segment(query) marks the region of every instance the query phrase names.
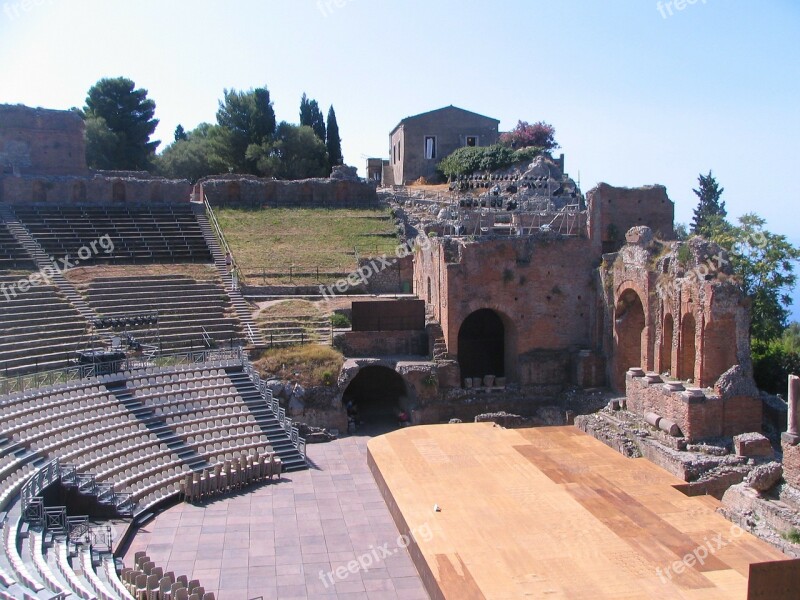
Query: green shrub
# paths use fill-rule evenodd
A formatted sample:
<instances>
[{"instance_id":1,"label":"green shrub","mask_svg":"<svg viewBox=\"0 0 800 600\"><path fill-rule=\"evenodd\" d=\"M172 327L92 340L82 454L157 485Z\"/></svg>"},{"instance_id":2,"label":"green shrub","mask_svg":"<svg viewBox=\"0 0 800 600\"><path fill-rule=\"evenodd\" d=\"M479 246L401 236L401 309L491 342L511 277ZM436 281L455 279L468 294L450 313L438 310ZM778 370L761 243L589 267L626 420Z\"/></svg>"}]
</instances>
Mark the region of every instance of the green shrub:
<instances>
[{"instance_id":1,"label":"green shrub","mask_svg":"<svg viewBox=\"0 0 800 600\"><path fill-rule=\"evenodd\" d=\"M344 315L339 313L335 313L330 317L331 325L335 328L347 328L351 326L351 321Z\"/></svg>"},{"instance_id":2,"label":"green shrub","mask_svg":"<svg viewBox=\"0 0 800 600\"><path fill-rule=\"evenodd\" d=\"M542 153L542 149L533 147L525 148L515 151L508 147L500 144L483 147L464 147L456 150L439 163L439 170L446 176L452 178L471 174L477 171L493 171L507 168L519 162L529 162L536 156Z\"/></svg>"},{"instance_id":3,"label":"green shrub","mask_svg":"<svg viewBox=\"0 0 800 600\"><path fill-rule=\"evenodd\" d=\"M789 530L781 534L782 538L794 544L800 544L800 532L794 527Z\"/></svg>"},{"instance_id":4,"label":"green shrub","mask_svg":"<svg viewBox=\"0 0 800 600\"><path fill-rule=\"evenodd\" d=\"M800 373L800 353L787 349L783 342L779 340L767 343L755 340L752 344L752 354L754 377L758 388L772 394L781 393L784 398L788 398L788 375Z\"/></svg>"}]
</instances>

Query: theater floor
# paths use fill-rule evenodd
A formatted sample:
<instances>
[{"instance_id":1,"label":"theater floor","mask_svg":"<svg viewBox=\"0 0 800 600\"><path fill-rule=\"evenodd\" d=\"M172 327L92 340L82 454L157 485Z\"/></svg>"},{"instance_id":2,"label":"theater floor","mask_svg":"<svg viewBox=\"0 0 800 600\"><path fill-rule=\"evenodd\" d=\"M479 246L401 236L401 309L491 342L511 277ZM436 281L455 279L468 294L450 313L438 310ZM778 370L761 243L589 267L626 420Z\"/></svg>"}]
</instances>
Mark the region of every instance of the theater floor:
<instances>
[{"instance_id":1,"label":"theater floor","mask_svg":"<svg viewBox=\"0 0 800 600\"><path fill-rule=\"evenodd\" d=\"M798 564L714 512L720 503L711 497L687 497L672 486L683 482L645 459L628 459L574 427L507 430L483 423L422 426L400 430L371 440L368 445L370 465L401 532L419 533L409 552L432 598L472 599L489 598L697 599L798 598ZM748 597L748 576L754 587Z\"/></svg>"}]
</instances>

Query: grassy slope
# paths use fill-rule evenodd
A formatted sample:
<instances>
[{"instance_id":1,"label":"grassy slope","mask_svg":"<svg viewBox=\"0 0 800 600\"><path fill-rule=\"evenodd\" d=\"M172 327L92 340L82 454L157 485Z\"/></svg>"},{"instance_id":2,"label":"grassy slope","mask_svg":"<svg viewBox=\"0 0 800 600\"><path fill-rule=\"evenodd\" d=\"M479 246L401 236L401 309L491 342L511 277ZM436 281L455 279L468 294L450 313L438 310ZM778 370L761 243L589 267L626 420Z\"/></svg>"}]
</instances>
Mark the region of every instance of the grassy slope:
<instances>
[{"instance_id":1,"label":"grassy slope","mask_svg":"<svg viewBox=\"0 0 800 600\"><path fill-rule=\"evenodd\" d=\"M259 272L262 268L271 271L286 271L289 265L295 265L311 271L317 267L321 270L349 272L355 268L354 246L358 246L361 255L371 255L380 254L394 252L398 237L378 237L374 234L396 234L393 222L386 210L322 209L274 209L250 210L219 208L215 212L238 264L245 274Z\"/></svg>"}]
</instances>

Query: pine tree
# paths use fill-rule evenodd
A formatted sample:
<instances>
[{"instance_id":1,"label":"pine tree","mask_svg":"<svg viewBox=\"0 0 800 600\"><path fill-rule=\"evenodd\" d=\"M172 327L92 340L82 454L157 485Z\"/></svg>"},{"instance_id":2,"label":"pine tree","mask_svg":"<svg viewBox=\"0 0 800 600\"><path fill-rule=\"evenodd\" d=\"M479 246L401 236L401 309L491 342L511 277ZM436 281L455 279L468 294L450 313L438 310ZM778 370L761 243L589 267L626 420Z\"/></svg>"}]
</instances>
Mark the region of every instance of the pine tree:
<instances>
[{"instance_id":1,"label":"pine tree","mask_svg":"<svg viewBox=\"0 0 800 600\"><path fill-rule=\"evenodd\" d=\"M184 141L188 139L188 137L182 125L178 124L175 130L174 135L174 141L176 142L180 141Z\"/></svg>"},{"instance_id":2,"label":"pine tree","mask_svg":"<svg viewBox=\"0 0 800 600\"><path fill-rule=\"evenodd\" d=\"M724 201L719 199L725 190L719 186L711 171L706 176L698 175L699 189L693 189L699 200L698 206L694 211L694 215L692 223L692 234L711 238L716 225L723 221L727 215Z\"/></svg>"},{"instance_id":3,"label":"pine tree","mask_svg":"<svg viewBox=\"0 0 800 600\"><path fill-rule=\"evenodd\" d=\"M331 167L338 165L343 164L343 160L339 130L334 107L331 106L328 113L327 120L327 137L326 144L329 160Z\"/></svg>"},{"instance_id":4,"label":"pine tree","mask_svg":"<svg viewBox=\"0 0 800 600\"><path fill-rule=\"evenodd\" d=\"M307 95L303 93L300 106L300 125L311 127L319 139L324 143L326 139L326 129L325 120L322 114L317 101L313 99L308 99Z\"/></svg>"},{"instance_id":5,"label":"pine tree","mask_svg":"<svg viewBox=\"0 0 800 600\"><path fill-rule=\"evenodd\" d=\"M304 92L301 99L299 116L300 118L300 125L312 127L313 117L311 109L311 105L309 100L305 92Z\"/></svg>"}]
</instances>

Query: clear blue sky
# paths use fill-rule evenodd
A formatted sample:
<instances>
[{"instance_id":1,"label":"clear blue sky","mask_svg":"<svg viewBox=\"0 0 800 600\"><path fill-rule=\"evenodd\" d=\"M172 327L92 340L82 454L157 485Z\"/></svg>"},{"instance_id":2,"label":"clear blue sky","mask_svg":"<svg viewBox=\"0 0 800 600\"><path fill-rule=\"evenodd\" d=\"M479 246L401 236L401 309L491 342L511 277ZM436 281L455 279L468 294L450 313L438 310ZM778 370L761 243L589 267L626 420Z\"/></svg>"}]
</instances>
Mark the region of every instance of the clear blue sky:
<instances>
[{"instance_id":1,"label":"clear blue sky","mask_svg":"<svg viewBox=\"0 0 800 600\"><path fill-rule=\"evenodd\" d=\"M213 118L224 88L269 87L279 120L297 121L300 95L305 91L323 107L336 106L346 161L363 169L366 156L388 156L388 132L405 116L451 104L499 118L503 129L511 129L518 119L553 123L571 175L580 178L584 192L600 181L623 186L663 183L676 206L676 221L689 222L696 200L691 190L699 173L712 169L723 187L731 218L753 210L767 219L769 228L800 244L800 194L794 177L800 169L796 145L800 137L800 3L795 0L661 0L505 0L292 0L196 1L0 0L0 102L64 109L83 105L88 88L101 77L125 75L147 90L157 104L158 138L168 143L178 122L188 129ZM793 318L800 319L800 298L797 293Z\"/></svg>"}]
</instances>

